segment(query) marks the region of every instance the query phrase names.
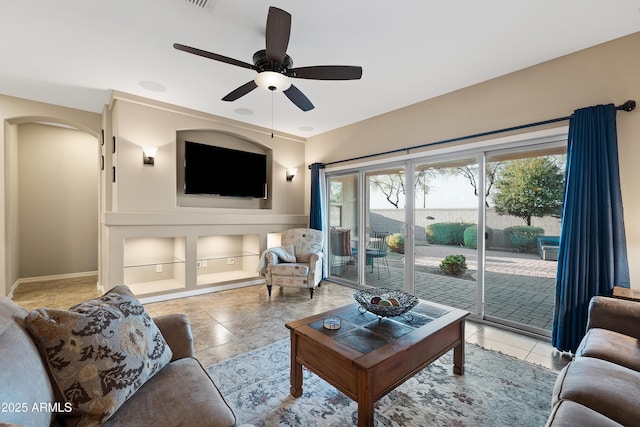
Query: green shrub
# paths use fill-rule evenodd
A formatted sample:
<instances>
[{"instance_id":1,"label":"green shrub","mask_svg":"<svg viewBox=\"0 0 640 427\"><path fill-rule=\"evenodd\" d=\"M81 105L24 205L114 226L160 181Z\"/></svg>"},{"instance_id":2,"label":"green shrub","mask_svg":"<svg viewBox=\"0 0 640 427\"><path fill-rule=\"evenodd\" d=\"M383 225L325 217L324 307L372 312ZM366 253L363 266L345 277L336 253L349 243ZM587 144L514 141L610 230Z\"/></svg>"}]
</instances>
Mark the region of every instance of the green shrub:
<instances>
[{"instance_id":1,"label":"green shrub","mask_svg":"<svg viewBox=\"0 0 640 427\"><path fill-rule=\"evenodd\" d=\"M535 250L537 242L537 237L544 234L544 229L539 227L527 226L512 226L504 229L505 241L508 243L510 247L515 249L519 252L525 252Z\"/></svg>"},{"instance_id":2,"label":"green shrub","mask_svg":"<svg viewBox=\"0 0 640 427\"><path fill-rule=\"evenodd\" d=\"M400 233L395 233L387 236L387 244L391 252L395 252L397 253L404 254L404 244L405 240L403 235Z\"/></svg>"},{"instance_id":3,"label":"green shrub","mask_svg":"<svg viewBox=\"0 0 640 427\"><path fill-rule=\"evenodd\" d=\"M440 268L445 274L450 275L457 276L462 274L466 272L467 268L466 262L466 258L462 255L448 255L442 260L440 264Z\"/></svg>"},{"instance_id":4,"label":"green shrub","mask_svg":"<svg viewBox=\"0 0 640 427\"><path fill-rule=\"evenodd\" d=\"M433 244L454 245L464 245L464 230L474 224L468 223L454 222L456 223L436 223L428 225L425 229L428 242Z\"/></svg>"},{"instance_id":5,"label":"green shrub","mask_svg":"<svg viewBox=\"0 0 640 427\"><path fill-rule=\"evenodd\" d=\"M477 242L478 232L477 225L473 225L466 228L463 233L464 245L465 247L473 249L477 249Z\"/></svg>"},{"instance_id":6,"label":"green shrub","mask_svg":"<svg viewBox=\"0 0 640 427\"><path fill-rule=\"evenodd\" d=\"M478 240L478 236L477 225L473 224L465 229L463 234L464 240L464 246L473 249L477 249ZM486 232L490 238L492 232L492 228L486 227Z\"/></svg>"}]
</instances>

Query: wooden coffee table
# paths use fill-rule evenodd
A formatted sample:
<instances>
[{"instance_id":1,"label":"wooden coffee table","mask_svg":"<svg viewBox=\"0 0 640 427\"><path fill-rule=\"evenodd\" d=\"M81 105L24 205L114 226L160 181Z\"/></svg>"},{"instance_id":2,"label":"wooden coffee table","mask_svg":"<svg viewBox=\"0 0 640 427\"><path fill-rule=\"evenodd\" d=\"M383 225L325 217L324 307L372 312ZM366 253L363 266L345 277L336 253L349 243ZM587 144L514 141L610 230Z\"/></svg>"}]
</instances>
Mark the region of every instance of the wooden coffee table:
<instances>
[{"instance_id":1,"label":"wooden coffee table","mask_svg":"<svg viewBox=\"0 0 640 427\"><path fill-rule=\"evenodd\" d=\"M460 375L464 373L465 320L469 312L437 304L422 301L409 312L414 318L410 321L402 317L380 319L369 312L361 313L356 303L285 324L290 331L291 345L291 396L301 397L303 380L302 369L303 365L358 403L358 426L373 426L374 412L374 403L382 397L450 350L454 349L453 372ZM341 329L329 330L323 327L323 319L331 314L341 318Z\"/></svg>"}]
</instances>

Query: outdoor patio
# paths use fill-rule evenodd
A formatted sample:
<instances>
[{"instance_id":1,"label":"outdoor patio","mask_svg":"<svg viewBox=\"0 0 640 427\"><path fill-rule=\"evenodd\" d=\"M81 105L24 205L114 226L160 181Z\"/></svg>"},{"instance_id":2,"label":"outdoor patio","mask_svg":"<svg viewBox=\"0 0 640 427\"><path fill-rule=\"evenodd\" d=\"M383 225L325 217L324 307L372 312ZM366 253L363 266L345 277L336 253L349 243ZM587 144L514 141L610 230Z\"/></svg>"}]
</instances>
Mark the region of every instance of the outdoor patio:
<instances>
[{"instance_id":1,"label":"outdoor patio","mask_svg":"<svg viewBox=\"0 0 640 427\"><path fill-rule=\"evenodd\" d=\"M538 254L488 250L486 254L485 279L486 284L485 301L485 315L503 319L550 331L552 326L555 291L555 278L557 262L541 260ZM428 244L424 243L416 247L415 264L415 295L423 299L475 312L477 293L477 251L470 248ZM389 269L388 273L382 260L374 262L373 268L367 265L365 280L366 286L404 289L404 255L390 252L386 258ZM439 265L444 257L452 254L465 256L468 269L467 274L461 277L446 276L440 272ZM356 268L352 263L345 267L333 269L334 274L345 279L356 280Z\"/></svg>"}]
</instances>

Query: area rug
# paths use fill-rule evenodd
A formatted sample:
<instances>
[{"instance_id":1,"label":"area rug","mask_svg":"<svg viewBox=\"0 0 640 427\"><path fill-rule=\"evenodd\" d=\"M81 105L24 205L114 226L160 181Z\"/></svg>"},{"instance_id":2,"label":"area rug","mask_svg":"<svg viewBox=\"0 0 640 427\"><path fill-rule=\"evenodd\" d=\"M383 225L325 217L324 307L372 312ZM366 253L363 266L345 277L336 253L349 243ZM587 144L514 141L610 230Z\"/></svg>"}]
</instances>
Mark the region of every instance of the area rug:
<instances>
[{"instance_id":1,"label":"area rug","mask_svg":"<svg viewBox=\"0 0 640 427\"><path fill-rule=\"evenodd\" d=\"M466 343L465 375L460 376L453 374L452 350L375 403L375 426L455 426L459 427L496 426L544 426L551 409L551 395L557 372L499 353ZM296 399L289 395L290 355L289 340L286 339L206 368L240 420L238 424L252 424L259 427L264 426L331 426L340 427L357 425L357 404L326 382L308 370L303 370L303 395Z\"/></svg>"}]
</instances>

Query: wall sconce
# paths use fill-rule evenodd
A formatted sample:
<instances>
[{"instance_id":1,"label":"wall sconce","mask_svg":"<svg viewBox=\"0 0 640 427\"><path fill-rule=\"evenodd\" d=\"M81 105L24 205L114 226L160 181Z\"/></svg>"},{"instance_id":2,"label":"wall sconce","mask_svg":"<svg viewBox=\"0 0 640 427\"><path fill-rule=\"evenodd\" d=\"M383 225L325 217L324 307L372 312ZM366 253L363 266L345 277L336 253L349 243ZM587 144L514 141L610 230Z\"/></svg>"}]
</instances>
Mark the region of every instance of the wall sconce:
<instances>
[{"instance_id":1,"label":"wall sconce","mask_svg":"<svg viewBox=\"0 0 640 427\"><path fill-rule=\"evenodd\" d=\"M148 146L144 146L143 149L143 164L148 165L154 165L155 157L157 153L158 148L156 147Z\"/></svg>"},{"instance_id":2,"label":"wall sconce","mask_svg":"<svg viewBox=\"0 0 640 427\"><path fill-rule=\"evenodd\" d=\"M297 168L286 169L286 180L288 181L292 181L294 177L297 172Z\"/></svg>"}]
</instances>

